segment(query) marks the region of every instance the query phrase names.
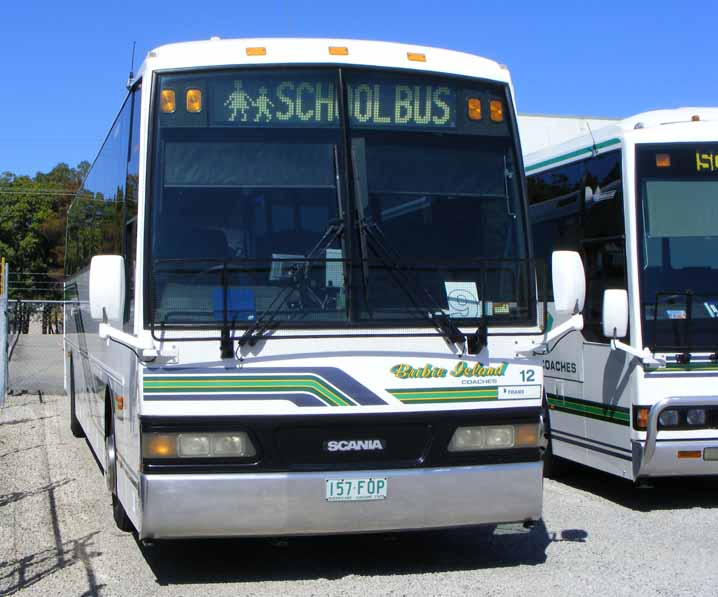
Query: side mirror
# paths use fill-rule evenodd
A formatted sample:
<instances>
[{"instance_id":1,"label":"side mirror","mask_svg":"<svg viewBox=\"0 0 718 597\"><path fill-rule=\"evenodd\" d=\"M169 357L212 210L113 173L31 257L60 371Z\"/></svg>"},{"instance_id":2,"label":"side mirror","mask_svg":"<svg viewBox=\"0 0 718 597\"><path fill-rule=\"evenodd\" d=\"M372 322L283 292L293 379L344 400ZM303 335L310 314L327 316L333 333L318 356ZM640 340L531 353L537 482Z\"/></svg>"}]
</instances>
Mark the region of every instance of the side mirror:
<instances>
[{"instance_id":1,"label":"side mirror","mask_svg":"<svg viewBox=\"0 0 718 597\"><path fill-rule=\"evenodd\" d=\"M580 255L574 251L554 251L552 255L552 283L555 307L558 313L579 313L583 310L586 290L585 273Z\"/></svg>"},{"instance_id":2,"label":"side mirror","mask_svg":"<svg viewBox=\"0 0 718 597\"><path fill-rule=\"evenodd\" d=\"M89 292L90 311L92 319L112 323L121 323L123 318L125 299L125 269L123 257L115 255L99 255L92 258L90 269Z\"/></svg>"},{"instance_id":3,"label":"side mirror","mask_svg":"<svg viewBox=\"0 0 718 597\"><path fill-rule=\"evenodd\" d=\"M608 289L604 291L602 310L602 332L605 337L610 338L623 338L627 336L629 310L628 305L628 298L627 291L623 289Z\"/></svg>"}]
</instances>

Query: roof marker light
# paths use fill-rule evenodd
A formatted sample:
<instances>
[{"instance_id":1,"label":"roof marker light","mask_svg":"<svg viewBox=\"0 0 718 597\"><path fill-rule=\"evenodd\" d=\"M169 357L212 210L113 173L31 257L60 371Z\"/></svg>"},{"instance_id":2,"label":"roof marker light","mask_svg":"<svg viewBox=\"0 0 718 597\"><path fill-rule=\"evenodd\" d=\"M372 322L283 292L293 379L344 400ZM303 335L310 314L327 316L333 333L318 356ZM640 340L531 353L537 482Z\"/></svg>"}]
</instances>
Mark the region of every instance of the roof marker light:
<instances>
[{"instance_id":1,"label":"roof marker light","mask_svg":"<svg viewBox=\"0 0 718 597\"><path fill-rule=\"evenodd\" d=\"M330 55L339 56L344 56L349 55L348 47L330 46L329 49L329 53Z\"/></svg>"},{"instance_id":2,"label":"roof marker light","mask_svg":"<svg viewBox=\"0 0 718 597\"><path fill-rule=\"evenodd\" d=\"M671 166L671 161L670 154L664 153L656 154L656 167L661 168L667 168Z\"/></svg>"},{"instance_id":3,"label":"roof marker light","mask_svg":"<svg viewBox=\"0 0 718 597\"><path fill-rule=\"evenodd\" d=\"M425 54L421 53L411 52L407 52L407 57L409 61L424 62L426 62L426 58Z\"/></svg>"},{"instance_id":4,"label":"roof marker light","mask_svg":"<svg viewBox=\"0 0 718 597\"><path fill-rule=\"evenodd\" d=\"M268 53L267 52L265 47L247 47L246 50L246 55L249 56L264 56Z\"/></svg>"}]
</instances>

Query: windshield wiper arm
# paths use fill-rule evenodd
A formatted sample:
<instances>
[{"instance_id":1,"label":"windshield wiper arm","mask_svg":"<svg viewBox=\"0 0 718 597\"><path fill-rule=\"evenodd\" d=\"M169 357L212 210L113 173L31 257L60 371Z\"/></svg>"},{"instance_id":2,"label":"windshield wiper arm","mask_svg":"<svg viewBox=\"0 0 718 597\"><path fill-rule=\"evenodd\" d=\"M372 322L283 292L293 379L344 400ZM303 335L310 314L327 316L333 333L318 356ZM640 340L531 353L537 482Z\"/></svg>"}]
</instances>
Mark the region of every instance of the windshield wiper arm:
<instances>
[{"instance_id":1,"label":"windshield wiper arm","mask_svg":"<svg viewBox=\"0 0 718 597\"><path fill-rule=\"evenodd\" d=\"M306 283L306 272L290 271L291 284L283 289L263 312L243 334L238 341L239 346L249 345L253 346L260 340L265 338L264 333L272 327L276 327L275 319L295 291L301 291L302 286ZM344 228L344 221L339 219L331 221L321 238L303 259L307 265L342 235ZM314 294L314 301L318 300Z\"/></svg>"},{"instance_id":2,"label":"windshield wiper arm","mask_svg":"<svg viewBox=\"0 0 718 597\"><path fill-rule=\"evenodd\" d=\"M434 325L438 332L448 341L453 344L464 344L466 337L452 321L445 314L441 313L443 309L425 286L421 285L419 287L430 301L430 307L434 313L428 312L412 289L412 280L400 268L400 257L396 252L391 250L383 240L385 238L382 231L375 223L362 219L359 223L360 230L367 240L371 242L376 253L383 264L396 280L399 286L409 299L413 309L425 319Z\"/></svg>"}]
</instances>

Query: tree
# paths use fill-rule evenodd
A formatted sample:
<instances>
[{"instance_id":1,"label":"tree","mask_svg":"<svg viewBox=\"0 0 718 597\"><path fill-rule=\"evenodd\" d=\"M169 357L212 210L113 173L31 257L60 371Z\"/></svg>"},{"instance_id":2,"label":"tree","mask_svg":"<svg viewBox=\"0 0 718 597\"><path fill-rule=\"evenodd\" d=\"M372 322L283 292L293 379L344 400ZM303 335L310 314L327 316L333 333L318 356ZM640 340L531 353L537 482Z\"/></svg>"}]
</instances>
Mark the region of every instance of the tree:
<instances>
[{"instance_id":1,"label":"tree","mask_svg":"<svg viewBox=\"0 0 718 597\"><path fill-rule=\"evenodd\" d=\"M49 282L62 276L64 257L65 222L67 209L89 169L89 162L81 162L75 169L62 162L46 173L39 172L32 178L7 172L0 175L0 253L10 265L13 276L11 286L15 288L14 294L19 298L37 296L39 287L46 287Z\"/></svg>"}]
</instances>

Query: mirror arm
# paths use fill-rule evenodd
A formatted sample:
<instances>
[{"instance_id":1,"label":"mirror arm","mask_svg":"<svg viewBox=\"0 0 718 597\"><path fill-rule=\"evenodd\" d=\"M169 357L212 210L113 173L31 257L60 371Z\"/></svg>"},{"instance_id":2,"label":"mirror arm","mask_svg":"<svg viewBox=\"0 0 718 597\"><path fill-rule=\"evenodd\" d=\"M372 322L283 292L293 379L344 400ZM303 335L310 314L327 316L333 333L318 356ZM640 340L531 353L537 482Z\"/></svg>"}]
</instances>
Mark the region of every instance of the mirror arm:
<instances>
[{"instance_id":1,"label":"mirror arm","mask_svg":"<svg viewBox=\"0 0 718 597\"><path fill-rule=\"evenodd\" d=\"M534 356L537 350L548 348L550 343L567 333L574 331L581 331L584 326L584 320L582 314L578 313L573 315L566 321L547 332L539 342L529 346L519 347L515 350L516 357L525 357Z\"/></svg>"},{"instance_id":2,"label":"mirror arm","mask_svg":"<svg viewBox=\"0 0 718 597\"><path fill-rule=\"evenodd\" d=\"M664 367L667 361L663 358L653 356L648 348L645 348L641 351L628 344L622 342L615 337L610 341L611 350L620 350L640 360L645 365L656 367Z\"/></svg>"},{"instance_id":3,"label":"mirror arm","mask_svg":"<svg viewBox=\"0 0 718 597\"><path fill-rule=\"evenodd\" d=\"M141 341L138 337L119 330L106 323L99 323L99 337L103 339L113 340L130 348L136 351L138 355L143 361L148 360L154 360L161 355L158 350L150 339L149 344Z\"/></svg>"}]
</instances>

